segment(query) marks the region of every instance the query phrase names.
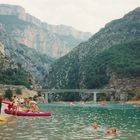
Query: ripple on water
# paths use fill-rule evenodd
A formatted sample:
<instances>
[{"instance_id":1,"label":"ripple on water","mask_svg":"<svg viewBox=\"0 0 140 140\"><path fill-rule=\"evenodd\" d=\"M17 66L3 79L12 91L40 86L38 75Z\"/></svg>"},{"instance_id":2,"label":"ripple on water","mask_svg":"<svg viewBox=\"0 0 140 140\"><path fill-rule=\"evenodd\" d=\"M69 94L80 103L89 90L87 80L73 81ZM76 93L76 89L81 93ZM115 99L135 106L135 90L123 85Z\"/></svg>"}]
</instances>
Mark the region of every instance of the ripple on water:
<instances>
[{"instance_id":1,"label":"ripple on water","mask_svg":"<svg viewBox=\"0 0 140 140\"><path fill-rule=\"evenodd\" d=\"M126 140L139 140L140 138L140 125L139 127L140 121L140 110L136 109L128 109L128 105L125 110L125 105L123 105L123 110L120 105L116 107L114 104L114 108L109 107L109 104L107 108L101 107L97 107L94 105L90 106L88 103L88 106L84 105L84 107L79 107L61 106L61 107L53 105L54 106L50 106L42 105L41 107L42 111L47 111L45 110L51 111L53 112L53 116L49 118L43 117L17 117L17 118L16 122L14 122L6 124L1 124L0 127L0 140L2 140L6 138L6 140L28 140L32 139L37 140L88 140L92 139L96 140L104 140L111 139L115 140L119 139ZM117 127L119 130L118 135L114 137L110 136L106 136L105 133L110 127ZM102 127L97 131L93 130L92 125L95 121ZM115 108L120 107L117 109Z\"/></svg>"}]
</instances>

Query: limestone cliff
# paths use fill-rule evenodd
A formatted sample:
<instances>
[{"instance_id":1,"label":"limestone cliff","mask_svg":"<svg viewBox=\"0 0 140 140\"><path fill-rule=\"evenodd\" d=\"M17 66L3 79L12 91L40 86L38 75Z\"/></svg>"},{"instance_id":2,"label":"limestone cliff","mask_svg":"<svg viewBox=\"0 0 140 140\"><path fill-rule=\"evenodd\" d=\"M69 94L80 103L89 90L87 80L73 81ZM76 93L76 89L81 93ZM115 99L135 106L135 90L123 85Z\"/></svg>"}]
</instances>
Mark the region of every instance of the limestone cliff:
<instances>
[{"instance_id":1,"label":"limestone cliff","mask_svg":"<svg viewBox=\"0 0 140 140\"><path fill-rule=\"evenodd\" d=\"M13 62L19 66L22 69L27 72L31 74L33 78L37 85L38 84L39 84L43 86L43 83L47 83L47 80L44 81L44 78L47 74L48 76L48 71L50 63L54 62L52 58L47 56L46 54L42 54L38 52L33 48L30 48L24 45L25 44L20 44L12 38L15 38L10 35L8 35L7 31L4 26L5 25L0 24L1 25L0 32L0 48L1 52Z\"/></svg>"},{"instance_id":2,"label":"limestone cliff","mask_svg":"<svg viewBox=\"0 0 140 140\"><path fill-rule=\"evenodd\" d=\"M1 4L0 7L0 23L1 23L5 26L7 31L11 37L12 37L19 43L21 43L31 48L33 48L52 57L53 57L57 58L62 56L69 52L69 51L83 41L87 40L91 35L90 33L82 32L76 30L71 27L65 26L60 25L60 26L51 25L42 22L38 19L25 12L24 8L17 6Z\"/></svg>"}]
</instances>

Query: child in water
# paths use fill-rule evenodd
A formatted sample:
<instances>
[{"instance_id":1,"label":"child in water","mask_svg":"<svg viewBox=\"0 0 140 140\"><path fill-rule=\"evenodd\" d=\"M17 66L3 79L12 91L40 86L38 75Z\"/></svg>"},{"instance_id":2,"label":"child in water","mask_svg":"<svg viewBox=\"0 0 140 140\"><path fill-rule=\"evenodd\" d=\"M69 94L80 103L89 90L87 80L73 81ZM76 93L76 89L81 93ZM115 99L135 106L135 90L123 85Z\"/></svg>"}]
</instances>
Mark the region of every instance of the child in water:
<instances>
[{"instance_id":1,"label":"child in water","mask_svg":"<svg viewBox=\"0 0 140 140\"><path fill-rule=\"evenodd\" d=\"M112 128L106 131L106 135L116 135L117 133L117 128Z\"/></svg>"}]
</instances>

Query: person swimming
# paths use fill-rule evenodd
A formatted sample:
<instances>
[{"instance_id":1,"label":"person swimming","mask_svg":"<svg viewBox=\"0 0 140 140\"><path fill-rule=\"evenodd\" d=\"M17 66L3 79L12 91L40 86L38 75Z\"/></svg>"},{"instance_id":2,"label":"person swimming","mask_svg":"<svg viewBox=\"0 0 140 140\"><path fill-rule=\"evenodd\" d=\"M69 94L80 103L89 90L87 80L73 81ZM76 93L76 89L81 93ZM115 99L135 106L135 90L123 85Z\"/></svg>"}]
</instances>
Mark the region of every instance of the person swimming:
<instances>
[{"instance_id":1,"label":"person swimming","mask_svg":"<svg viewBox=\"0 0 140 140\"><path fill-rule=\"evenodd\" d=\"M92 126L96 131L99 127L99 126L95 121Z\"/></svg>"},{"instance_id":2,"label":"person swimming","mask_svg":"<svg viewBox=\"0 0 140 140\"><path fill-rule=\"evenodd\" d=\"M106 135L116 135L117 133L117 128L112 128L106 131Z\"/></svg>"}]
</instances>

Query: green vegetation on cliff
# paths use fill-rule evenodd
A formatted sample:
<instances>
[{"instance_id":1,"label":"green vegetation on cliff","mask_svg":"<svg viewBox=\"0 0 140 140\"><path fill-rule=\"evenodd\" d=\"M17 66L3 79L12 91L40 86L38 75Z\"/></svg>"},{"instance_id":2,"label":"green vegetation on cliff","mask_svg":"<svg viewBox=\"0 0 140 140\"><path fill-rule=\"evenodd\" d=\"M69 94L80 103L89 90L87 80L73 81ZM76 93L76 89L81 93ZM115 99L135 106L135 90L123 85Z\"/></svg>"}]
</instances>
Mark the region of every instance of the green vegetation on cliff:
<instances>
[{"instance_id":1,"label":"green vegetation on cliff","mask_svg":"<svg viewBox=\"0 0 140 140\"><path fill-rule=\"evenodd\" d=\"M50 74L50 86L52 87L59 88L57 87L66 88L98 88L103 86L108 83L108 81L112 72L116 73L118 77L124 78L125 77L133 77L140 76L140 41L133 41L128 43L114 46L107 50L106 50L95 57L94 58L89 56L85 60L80 63L77 61L79 60L74 57L69 62L69 57L62 58L58 60L55 64L52 65L52 68ZM84 84L84 87L80 87L81 81L83 86ZM69 69L68 73L67 74L67 69ZM59 79L61 81L58 83Z\"/></svg>"},{"instance_id":2,"label":"green vegetation on cliff","mask_svg":"<svg viewBox=\"0 0 140 140\"><path fill-rule=\"evenodd\" d=\"M134 41L132 42L115 46L111 47L110 49L106 50L102 53L98 55L93 59L89 57L85 60L89 63L85 63L82 65L86 65L83 70L86 76L84 80L84 86L85 84L87 88L97 88L102 86L108 83L108 81L110 78L111 72L116 73L117 76L121 78L130 77L135 77L140 76L140 41Z\"/></svg>"},{"instance_id":3,"label":"green vegetation on cliff","mask_svg":"<svg viewBox=\"0 0 140 140\"><path fill-rule=\"evenodd\" d=\"M23 70L19 69L9 69L11 68L8 69L4 71L0 71L0 84L17 85L23 85L27 87L28 88L30 88L31 84L32 85L31 81L29 77L30 75Z\"/></svg>"},{"instance_id":4,"label":"green vegetation on cliff","mask_svg":"<svg viewBox=\"0 0 140 140\"><path fill-rule=\"evenodd\" d=\"M17 85L23 85L27 87L27 88L31 88L30 87L32 84L32 79L31 75L24 70L19 66L9 61L8 58L4 57L0 52L0 84L4 84Z\"/></svg>"},{"instance_id":5,"label":"green vegetation on cliff","mask_svg":"<svg viewBox=\"0 0 140 140\"><path fill-rule=\"evenodd\" d=\"M59 59L53 64L50 70L49 81L49 87L52 88L100 88L108 84L111 74L114 73L121 78L131 77L136 77L140 76L140 38L140 8L136 8L136 9L132 11L126 15L121 19L115 20L109 23L102 29L97 33L90 38L87 42L82 43L75 48L67 55Z\"/></svg>"},{"instance_id":6,"label":"green vegetation on cliff","mask_svg":"<svg viewBox=\"0 0 140 140\"><path fill-rule=\"evenodd\" d=\"M100 61L100 65L102 64L106 66L108 68L115 72L120 78L123 77L131 77L131 76L135 77L140 76L140 41L133 41L128 43L115 46L114 46L108 50L104 51L102 54L98 55L96 59L95 60L98 64Z\"/></svg>"}]
</instances>

